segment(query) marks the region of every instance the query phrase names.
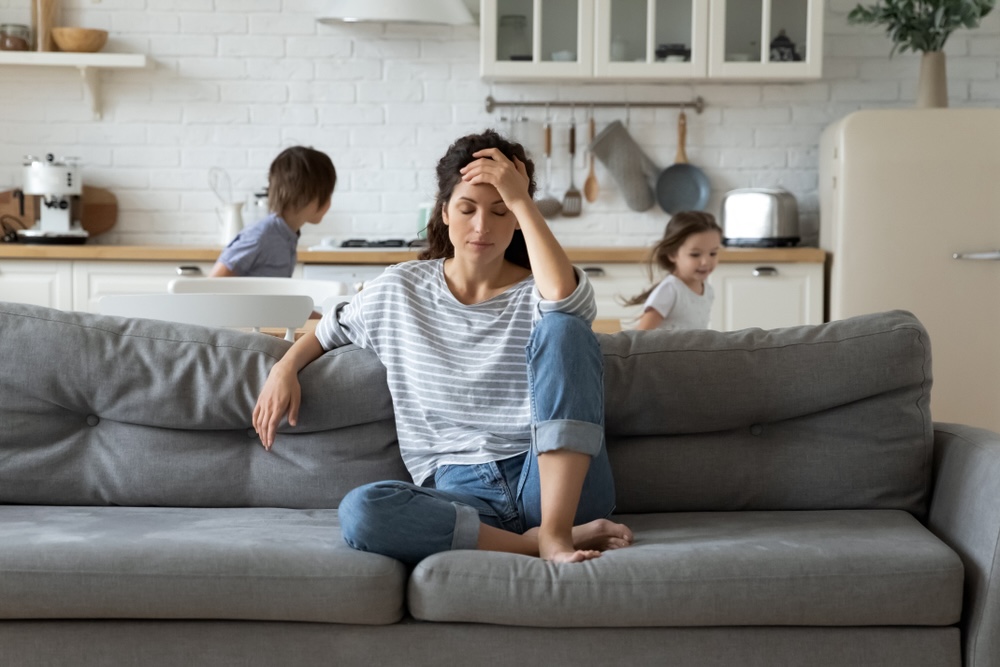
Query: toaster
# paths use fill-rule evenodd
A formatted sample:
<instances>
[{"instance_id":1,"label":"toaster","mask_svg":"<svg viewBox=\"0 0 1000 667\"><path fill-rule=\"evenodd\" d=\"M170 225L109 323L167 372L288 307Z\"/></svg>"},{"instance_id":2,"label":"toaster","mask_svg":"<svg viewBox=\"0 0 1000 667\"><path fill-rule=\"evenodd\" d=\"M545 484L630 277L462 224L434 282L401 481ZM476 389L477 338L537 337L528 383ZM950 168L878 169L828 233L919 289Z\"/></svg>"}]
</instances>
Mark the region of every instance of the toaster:
<instances>
[{"instance_id":1,"label":"toaster","mask_svg":"<svg viewBox=\"0 0 1000 667\"><path fill-rule=\"evenodd\" d=\"M730 191L723 196L720 224L723 230L723 241L726 246L747 247L770 247L793 246L800 242L797 200L791 193L779 188L743 188Z\"/></svg>"}]
</instances>

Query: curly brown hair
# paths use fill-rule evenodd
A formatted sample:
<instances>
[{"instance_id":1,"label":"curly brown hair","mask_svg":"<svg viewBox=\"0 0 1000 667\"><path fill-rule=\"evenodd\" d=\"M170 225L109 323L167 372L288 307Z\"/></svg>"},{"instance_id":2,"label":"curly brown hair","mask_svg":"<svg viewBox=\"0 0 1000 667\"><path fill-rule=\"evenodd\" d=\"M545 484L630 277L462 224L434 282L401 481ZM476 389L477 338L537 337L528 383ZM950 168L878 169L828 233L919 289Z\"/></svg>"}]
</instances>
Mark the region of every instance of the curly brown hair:
<instances>
[{"instance_id":1,"label":"curly brown hair","mask_svg":"<svg viewBox=\"0 0 1000 667\"><path fill-rule=\"evenodd\" d=\"M492 129L476 134L464 136L454 142L439 161L436 168L438 190L433 209L428 221L426 232L428 247L419 255L419 259L454 258L455 249L449 238L448 228L443 219L443 212L462 177L460 169L475 160L474 153L487 148L497 148L509 159L517 158L524 164L529 181L528 192L533 198L536 188L534 177L535 169L533 162L528 158L522 145L508 140ZM504 255L507 260L522 267L531 269L527 249L522 232L517 229Z\"/></svg>"},{"instance_id":2,"label":"curly brown hair","mask_svg":"<svg viewBox=\"0 0 1000 667\"><path fill-rule=\"evenodd\" d=\"M722 237L723 231L712 214L699 211L682 211L673 215L667 225L663 237L651 251L649 262L649 270L650 280L654 280L654 266L671 274L676 269L676 265L671 256L675 256L688 237L694 234L711 231L717 231ZM643 305L657 284L653 284L643 292L631 298L623 301L625 306Z\"/></svg>"}]
</instances>

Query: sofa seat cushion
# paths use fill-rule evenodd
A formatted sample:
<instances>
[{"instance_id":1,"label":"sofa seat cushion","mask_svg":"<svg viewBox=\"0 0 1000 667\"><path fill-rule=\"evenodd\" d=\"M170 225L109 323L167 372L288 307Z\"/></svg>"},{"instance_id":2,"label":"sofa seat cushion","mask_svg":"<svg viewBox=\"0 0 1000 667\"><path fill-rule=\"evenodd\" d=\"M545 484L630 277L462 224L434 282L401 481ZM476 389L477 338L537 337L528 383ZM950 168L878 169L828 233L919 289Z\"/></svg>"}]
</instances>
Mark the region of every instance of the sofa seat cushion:
<instances>
[{"instance_id":1,"label":"sofa seat cushion","mask_svg":"<svg viewBox=\"0 0 1000 667\"><path fill-rule=\"evenodd\" d=\"M958 556L908 513L894 510L646 514L617 517L633 529L636 542L629 548L606 552L600 558L581 564L552 564L536 558L500 553L455 551L437 554L417 564L409 582L408 603L412 616L424 621L458 621L542 627L713 626L942 626L958 623L962 605L963 566Z\"/></svg>"},{"instance_id":2,"label":"sofa seat cushion","mask_svg":"<svg viewBox=\"0 0 1000 667\"><path fill-rule=\"evenodd\" d=\"M335 510L295 510L264 508L168 508L0 506L0 619L75 618L192 619L229 619L367 624L396 623L403 615L406 568L391 558L352 550L342 539Z\"/></svg>"}]
</instances>

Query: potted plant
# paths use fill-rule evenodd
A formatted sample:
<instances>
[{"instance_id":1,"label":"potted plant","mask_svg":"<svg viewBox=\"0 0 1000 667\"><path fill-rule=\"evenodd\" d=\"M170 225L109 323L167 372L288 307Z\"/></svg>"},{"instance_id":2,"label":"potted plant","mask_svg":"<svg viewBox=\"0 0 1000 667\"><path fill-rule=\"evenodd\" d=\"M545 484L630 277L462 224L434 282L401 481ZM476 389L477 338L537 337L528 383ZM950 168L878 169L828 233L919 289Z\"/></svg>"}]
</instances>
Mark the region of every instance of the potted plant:
<instances>
[{"instance_id":1,"label":"potted plant","mask_svg":"<svg viewBox=\"0 0 1000 667\"><path fill-rule=\"evenodd\" d=\"M890 56L898 50L904 52L908 50L922 53L917 105L925 107L947 107L947 88L943 47L953 31L961 27L976 28L982 19L994 8L997 0L880 0L869 6L857 5L848 15L848 23L853 24L885 25L887 35L894 44Z\"/></svg>"}]
</instances>

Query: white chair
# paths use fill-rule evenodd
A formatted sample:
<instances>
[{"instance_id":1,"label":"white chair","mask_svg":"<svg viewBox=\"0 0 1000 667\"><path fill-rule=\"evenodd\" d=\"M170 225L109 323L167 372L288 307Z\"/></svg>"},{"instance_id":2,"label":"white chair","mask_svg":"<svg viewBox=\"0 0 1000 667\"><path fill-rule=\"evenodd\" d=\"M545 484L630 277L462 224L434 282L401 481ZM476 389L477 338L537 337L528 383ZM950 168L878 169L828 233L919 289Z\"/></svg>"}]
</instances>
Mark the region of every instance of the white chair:
<instances>
[{"instance_id":1,"label":"white chair","mask_svg":"<svg viewBox=\"0 0 1000 667\"><path fill-rule=\"evenodd\" d=\"M166 294L116 295L103 296L97 303L100 314L161 320L214 327L251 328L257 332L262 327L286 328L285 340L294 341L295 330L304 325L314 307L311 297L301 295L235 294Z\"/></svg>"},{"instance_id":2,"label":"white chair","mask_svg":"<svg viewBox=\"0 0 1000 667\"><path fill-rule=\"evenodd\" d=\"M172 280L168 285L168 291L172 293L260 294L279 295L305 295L311 298L315 306L319 306L324 313L332 305L350 299L337 297L347 297L353 292L346 283L335 281L269 277L237 277L215 278L182 277Z\"/></svg>"}]
</instances>

